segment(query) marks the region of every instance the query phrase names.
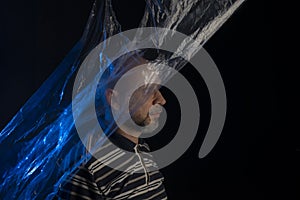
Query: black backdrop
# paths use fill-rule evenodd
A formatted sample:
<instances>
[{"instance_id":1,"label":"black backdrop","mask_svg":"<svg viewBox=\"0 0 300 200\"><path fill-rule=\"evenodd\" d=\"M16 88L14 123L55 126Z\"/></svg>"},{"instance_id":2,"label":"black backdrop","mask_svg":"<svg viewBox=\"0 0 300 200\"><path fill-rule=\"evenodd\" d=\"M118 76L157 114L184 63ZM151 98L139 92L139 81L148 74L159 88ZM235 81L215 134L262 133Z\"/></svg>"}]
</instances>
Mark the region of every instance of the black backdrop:
<instances>
[{"instance_id":1,"label":"black backdrop","mask_svg":"<svg viewBox=\"0 0 300 200\"><path fill-rule=\"evenodd\" d=\"M280 157L275 150L274 124L278 123L277 92L274 82L277 78L271 63L271 45L270 18L266 12L269 8L266 2L260 1L247 1L204 46L216 63L224 80L228 98L228 112L225 126L219 141L211 153L203 159L198 159L197 155L204 135L200 133L187 152L173 164L162 170L165 176L165 184L170 199L215 199L219 198L238 199L266 199L272 194L277 194L281 190L278 186L279 175L275 158ZM41 1L33 0L27 1L15 0L10 2L6 1L1 7L1 37L0 72L1 76L0 121L0 130L4 127L26 101L40 86L79 39L83 31L93 0L45 0ZM115 0L114 5L117 16L123 28L128 29L137 27L139 20L143 13L144 0ZM204 87L201 78L194 76L189 65L182 72L196 88ZM204 89L203 99L200 104L200 108L204 115L200 129L204 130L208 122L205 117L209 111Z\"/></svg>"}]
</instances>

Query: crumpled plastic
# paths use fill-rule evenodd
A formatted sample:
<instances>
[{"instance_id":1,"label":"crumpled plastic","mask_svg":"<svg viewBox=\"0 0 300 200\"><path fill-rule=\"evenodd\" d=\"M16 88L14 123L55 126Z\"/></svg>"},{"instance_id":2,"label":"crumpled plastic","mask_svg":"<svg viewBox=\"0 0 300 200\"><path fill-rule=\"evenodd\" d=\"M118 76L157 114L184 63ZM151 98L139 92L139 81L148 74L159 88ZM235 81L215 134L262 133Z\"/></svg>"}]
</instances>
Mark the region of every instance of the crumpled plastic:
<instances>
[{"instance_id":1,"label":"crumpled plastic","mask_svg":"<svg viewBox=\"0 0 300 200\"><path fill-rule=\"evenodd\" d=\"M104 48L99 52L105 52L106 39L121 32L122 28L118 22L112 9L111 0L95 0L84 32L82 37L53 73L27 102L0 133L0 146L2 154L0 158L0 195L1 199L51 199L55 196L62 181L84 161L91 156L86 153L86 149L77 133L72 112L72 89L76 75L80 66L86 57L99 43L104 42ZM175 53L159 51L168 33L155 34L155 40L148 40L144 42L155 42L157 58L153 63L165 62L178 71L186 64L187 60L194 56L201 48L204 43L210 38L243 2L243 0L147 0L144 16L139 27L160 27L178 31L183 33L194 39L193 41L184 41L179 45ZM101 67L110 65L114 69L121 68L126 59L119 59L119 65L114 63L106 57L105 53L100 53L98 63L99 69L90 73L103 73ZM120 48L121 53L129 56L140 56L146 54L145 51L127 52L126 48ZM85 77L78 77L83 88L88 88L90 83L86 81ZM101 116L105 110L100 103L97 115ZM107 81L113 80L118 74L109 74ZM136 32L136 40L141 36L143 32ZM86 117L82 121L87 124L90 118ZM85 104L79 112L84 114ZM109 135L114 131L111 129L105 133ZM102 86L102 82L98 87L100 92ZM129 38L123 38L125 42Z\"/></svg>"}]
</instances>

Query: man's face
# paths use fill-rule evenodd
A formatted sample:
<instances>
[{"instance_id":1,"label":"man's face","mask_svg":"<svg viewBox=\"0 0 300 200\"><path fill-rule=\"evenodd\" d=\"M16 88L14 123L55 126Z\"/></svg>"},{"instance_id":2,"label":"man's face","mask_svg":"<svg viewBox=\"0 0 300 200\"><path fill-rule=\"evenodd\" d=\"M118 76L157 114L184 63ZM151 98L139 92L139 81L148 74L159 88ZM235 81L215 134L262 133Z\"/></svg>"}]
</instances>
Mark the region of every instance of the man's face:
<instances>
[{"instance_id":1,"label":"man's face","mask_svg":"<svg viewBox=\"0 0 300 200\"><path fill-rule=\"evenodd\" d=\"M125 75L122 76L122 80L119 80L119 85L115 86L114 90L119 97L117 101L118 106L112 106L113 110L119 112L119 118L123 125L120 128L126 132L139 131L145 133L149 133L154 131L159 126L158 120L162 111L162 107L166 102L159 90L159 83L161 83L159 72L150 65L145 62L141 65L128 71ZM126 119L127 115L122 113L129 109L131 120ZM134 91L131 90L138 85L143 85ZM129 104L126 104L127 100L129 100ZM133 120L135 124L131 124Z\"/></svg>"},{"instance_id":2,"label":"man's face","mask_svg":"<svg viewBox=\"0 0 300 200\"><path fill-rule=\"evenodd\" d=\"M159 121L157 121L160 115L161 111L160 106L165 105L166 101L159 90L159 86L155 84L151 84L150 86L145 86L141 87L134 92L130 100L129 105L130 110L132 119L137 125L142 126L149 126L154 125Z\"/></svg>"}]
</instances>

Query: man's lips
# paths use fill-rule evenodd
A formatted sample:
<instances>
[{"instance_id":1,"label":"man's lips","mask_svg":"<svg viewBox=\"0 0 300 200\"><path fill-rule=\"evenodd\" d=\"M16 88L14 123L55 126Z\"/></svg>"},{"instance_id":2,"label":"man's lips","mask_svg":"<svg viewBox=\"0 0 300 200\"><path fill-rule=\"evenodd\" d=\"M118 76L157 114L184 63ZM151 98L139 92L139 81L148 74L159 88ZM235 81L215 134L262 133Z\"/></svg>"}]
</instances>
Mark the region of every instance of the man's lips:
<instances>
[{"instance_id":1,"label":"man's lips","mask_svg":"<svg viewBox=\"0 0 300 200\"><path fill-rule=\"evenodd\" d=\"M160 117L160 113L162 112L157 112L159 113L152 113L148 115L152 118L156 118Z\"/></svg>"}]
</instances>

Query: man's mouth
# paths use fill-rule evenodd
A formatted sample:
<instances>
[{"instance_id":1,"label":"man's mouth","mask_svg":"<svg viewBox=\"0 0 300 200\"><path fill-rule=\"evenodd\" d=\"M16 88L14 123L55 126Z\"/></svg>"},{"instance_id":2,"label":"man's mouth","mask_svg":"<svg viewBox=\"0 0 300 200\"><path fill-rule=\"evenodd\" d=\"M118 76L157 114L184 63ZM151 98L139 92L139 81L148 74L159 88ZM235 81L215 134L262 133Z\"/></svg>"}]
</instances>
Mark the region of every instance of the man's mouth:
<instances>
[{"instance_id":1,"label":"man's mouth","mask_svg":"<svg viewBox=\"0 0 300 200\"><path fill-rule=\"evenodd\" d=\"M161 113L162 112L157 112L159 113L153 113L149 114L150 118L159 118Z\"/></svg>"}]
</instances>

